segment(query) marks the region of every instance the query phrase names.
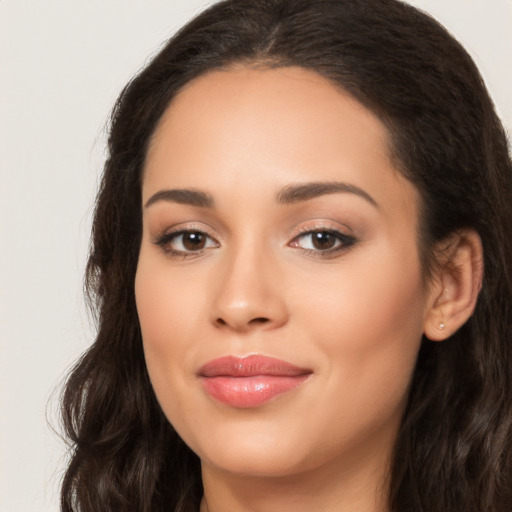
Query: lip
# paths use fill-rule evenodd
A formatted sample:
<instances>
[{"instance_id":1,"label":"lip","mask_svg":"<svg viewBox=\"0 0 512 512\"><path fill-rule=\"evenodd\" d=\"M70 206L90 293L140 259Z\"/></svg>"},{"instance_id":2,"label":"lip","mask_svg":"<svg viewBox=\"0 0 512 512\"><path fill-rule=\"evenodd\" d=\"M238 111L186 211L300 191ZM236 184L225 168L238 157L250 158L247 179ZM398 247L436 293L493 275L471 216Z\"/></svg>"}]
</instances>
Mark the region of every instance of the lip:
<instances>
[{"instance_id":1,"label":"lip","mask_svg":"<svg viewBox=\"0 0 512 512\"><path fill-rule=\"evenodd\" d=\"M275 398L296 388L310 377L312 373L310 369L298 367L280 359L259 355L249 355L244 357L230 356L221 357L210 361L200 368L198 373L204 390L214 399L229 406L239 408L248 408L257 407Z\"/></svg>"}]
</instances>

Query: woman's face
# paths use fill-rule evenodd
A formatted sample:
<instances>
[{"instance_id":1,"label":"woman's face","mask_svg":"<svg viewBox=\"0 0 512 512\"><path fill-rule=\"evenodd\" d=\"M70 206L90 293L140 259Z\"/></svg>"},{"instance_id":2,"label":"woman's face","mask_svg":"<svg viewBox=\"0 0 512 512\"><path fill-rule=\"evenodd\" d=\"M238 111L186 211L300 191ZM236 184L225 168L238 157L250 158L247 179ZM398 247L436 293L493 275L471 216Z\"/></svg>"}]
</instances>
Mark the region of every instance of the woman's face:
<instances>
[{"instance_id":1,"label":"woman's face","mask_svg":"<svg viewBox=\"0 0 512 512\"><path fill-rule=\"evenodd\" d=\"M260 70L243 68L206 74L188 85L171 103L157 129L147 159L143 181L143 236L136 278L136 299L149 375L164 413L187 444L200 456L204 467L246 475L290 475L308 469L335 467L340 470L356 465L384 464L393 444L404 406L430 302L423 280L417 244L418 197L415 188L399 174L390 161L386 128L369 110L316 74L299 68Z\"/></svg>"}]
</instances>

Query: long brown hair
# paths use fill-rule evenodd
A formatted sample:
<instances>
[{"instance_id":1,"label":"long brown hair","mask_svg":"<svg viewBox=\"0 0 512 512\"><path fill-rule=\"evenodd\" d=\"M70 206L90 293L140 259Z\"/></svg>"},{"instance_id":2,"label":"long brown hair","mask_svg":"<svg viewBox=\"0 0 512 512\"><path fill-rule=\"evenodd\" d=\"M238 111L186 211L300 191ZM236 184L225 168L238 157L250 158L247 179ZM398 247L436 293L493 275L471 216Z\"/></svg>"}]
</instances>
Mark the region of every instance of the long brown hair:
<instances>
[{"instance_id":1,"label":"long brown hair","mask_svg":"<svg viewBox=\"0 0 512 512\"><path fill-rule=\"evenodd\" d=\"M478 71L468 54L438 23L425 14L398 0L225 0L208 9L178 32L140 74L123 90L113 110L108 148L109 152L96 205L86 283L92 307L98 318L97 338L72 371L66 384L62 405L64 425L72 446L72 457L62 485L62 511L124 511L151 512L198 510L202 492L199 459L182 441L165 418L155 398L145 366L133 289L141 235L141 179L148 143L158 121L178 91L190 80L211 70L238 64L268 66L302 66L328 78L370 109L386 124L398 169L416 186L421 196L420 247L426 274L434 260L433 245L460 228L476 229L483 241L485 264L483 286L474 314L467 323L446 342L436 344L423 340L407 406L396 444L390 475L389 506L392 511L509 512L512 506L512 171L506 137Z\"/></svg>"}]
</instances>

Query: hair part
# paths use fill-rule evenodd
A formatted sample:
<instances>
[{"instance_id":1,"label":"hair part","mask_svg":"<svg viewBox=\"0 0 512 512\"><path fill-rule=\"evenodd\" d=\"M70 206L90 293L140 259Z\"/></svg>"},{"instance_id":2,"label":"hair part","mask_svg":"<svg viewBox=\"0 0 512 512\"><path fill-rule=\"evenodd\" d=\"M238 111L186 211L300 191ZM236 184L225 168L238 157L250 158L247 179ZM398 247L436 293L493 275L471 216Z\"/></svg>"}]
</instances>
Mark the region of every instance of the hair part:
<instances>
[{"instance_id":1,"label":"hair part","mask_svg":"<svg viewBox=\"0 0 512 512\"><path fill-rule=\"evenodd\" d=\"M202 492L199 459L182 441L161 412L147 375L134 296L134 281L141 238L141 182L147 150L159 121L177 93L193 79L212 71L238 66L284 67L301 66L327 78L375 113L389 130L391 154L398 170L415 185L421 197L419 245L426 274L433 268L437 244L459 229L473 229L481 236L485 261L482 289L473 317L449 340L439 345L423 340L411 386L409 400L396 444L390 475L389 504L391 511L509 511L512 503L512 309L512 171L506 137L482 80L471 58L444 28L426 14L396 0L227 0L212 6L182 28L123 90L113 110L108 145L109 154L97 199L85 285L99 322L96 341L72 370L64 391L62 407L65 428L74 450L63 484L61 501L62 511L98 512L116 510L145 512L198 510Z\"/></svg>"}]
</instances>

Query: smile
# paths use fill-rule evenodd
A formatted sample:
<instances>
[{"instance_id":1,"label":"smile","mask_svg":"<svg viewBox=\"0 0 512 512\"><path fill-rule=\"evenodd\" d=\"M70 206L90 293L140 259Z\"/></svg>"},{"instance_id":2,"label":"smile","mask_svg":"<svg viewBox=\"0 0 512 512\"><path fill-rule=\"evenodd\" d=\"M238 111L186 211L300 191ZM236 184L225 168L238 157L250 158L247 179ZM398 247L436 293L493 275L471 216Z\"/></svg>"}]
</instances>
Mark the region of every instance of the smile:
<instances>
[{"instance_id":1,"label":"smile","mask_svg":"<svg viewBox=\"0 0 512 512\"><path fill-rule=\"evenodd\" d=\"M229 406L239 408L250 408L259 406L285 393L294 389L308 379L312 372L308 369L298 367L279 359L258 355L251 355L244 357L228 356L219 358L206 363L199 372L203 389L214 399Z\"/></svg>"}]
</instances>

